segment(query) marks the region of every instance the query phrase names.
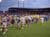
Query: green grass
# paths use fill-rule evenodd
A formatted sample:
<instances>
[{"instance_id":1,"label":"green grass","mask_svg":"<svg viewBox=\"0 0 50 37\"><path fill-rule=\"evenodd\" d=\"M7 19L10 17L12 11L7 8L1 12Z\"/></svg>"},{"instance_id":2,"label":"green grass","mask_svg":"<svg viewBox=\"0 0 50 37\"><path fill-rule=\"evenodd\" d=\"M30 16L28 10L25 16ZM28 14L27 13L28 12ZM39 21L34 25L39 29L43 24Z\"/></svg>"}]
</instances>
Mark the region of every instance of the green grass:
<instances>
[{"instance_id":1,"label":"green grass","mask_svg":"<svg viewBox=\"0 0 50 37\"><path fill-rule=\"evenodd\" d=\"M45 21L44 24L41 24L40 19L38 23L39 24L36 24L34 23L29 26L26 27L26 25L24 29L18 30L17 30L16 26L18 25L16 24L15 23L13 29L12 27L8 27L8 31L4 36L0 31L0 37L50 37L50 19L47 24Z\"/></svg>"}]
</instances>

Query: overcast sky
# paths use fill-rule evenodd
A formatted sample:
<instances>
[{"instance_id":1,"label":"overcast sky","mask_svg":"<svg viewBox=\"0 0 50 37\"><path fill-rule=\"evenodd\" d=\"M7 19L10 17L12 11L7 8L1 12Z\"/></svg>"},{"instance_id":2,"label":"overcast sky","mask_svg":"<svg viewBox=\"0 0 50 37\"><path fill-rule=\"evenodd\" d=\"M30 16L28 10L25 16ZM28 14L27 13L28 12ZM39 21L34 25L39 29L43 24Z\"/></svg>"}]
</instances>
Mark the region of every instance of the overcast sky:
<instances>
[{"instance_id":1,"label":"overcast sky","mask_svg":"<svg viewBox=\"0 0 50 37\"><path fill-rule=\"evenodd\" d=\"M50 8L50 0L24 0L24 8ZM2 2L0 2L0 10L8 10L8 8L14 7L18 7L18 1L19 3L19 7L22 8L23 8L23 2L18 0L2 0Z\"/></svg>"}]
</instances>

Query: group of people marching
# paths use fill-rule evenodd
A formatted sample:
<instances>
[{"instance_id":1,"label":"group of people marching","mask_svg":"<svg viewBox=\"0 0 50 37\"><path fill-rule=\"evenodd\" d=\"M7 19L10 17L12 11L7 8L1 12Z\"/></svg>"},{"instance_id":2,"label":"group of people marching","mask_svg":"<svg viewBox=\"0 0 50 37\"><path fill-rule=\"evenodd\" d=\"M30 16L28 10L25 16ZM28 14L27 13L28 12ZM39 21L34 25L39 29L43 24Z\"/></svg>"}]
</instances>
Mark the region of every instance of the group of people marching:
<instances>
[{"instance_id":1,"label":"group of people marching","mask_svg":"<svg viewBox=\"0 0 50 37\"><path fill-rule=\"evenodd\" d=\"M1 30L4 35L7 31L8 31L7 26L13 26L15 23L16 20L17 28L18 29L24 29L25 24L27 26L28 26L34 23L34 21L37 25L38 23L39 18L40 19L42 24L43 24L45 20L47 22L49 18L48 18L47 14L45 17L39 17L39 15L37 15L37 17L30 15L26 16L22 15L23 16L17 16L15 20L14 16L10 16L5 15L1 16L1 22L0 20L1 26L0 32Z\"/></svg>"}]
</instances>

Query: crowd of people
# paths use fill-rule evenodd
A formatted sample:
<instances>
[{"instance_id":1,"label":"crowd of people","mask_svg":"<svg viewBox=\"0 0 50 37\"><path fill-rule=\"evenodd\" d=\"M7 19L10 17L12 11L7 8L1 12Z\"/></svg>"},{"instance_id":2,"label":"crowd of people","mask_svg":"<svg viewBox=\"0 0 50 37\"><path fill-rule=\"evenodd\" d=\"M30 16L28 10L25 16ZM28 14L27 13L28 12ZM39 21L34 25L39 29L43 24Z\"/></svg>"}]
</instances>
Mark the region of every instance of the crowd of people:
<instances>
[{"instance_id":1,"label":"crowd of people","mask_svg":"<svg viewBox=\"0 0 50 37\"><path fill-rule=\"evenodd\" d=\"M16 16L16 18L13 16L3 15L2 17L1 15L1 20L0 21L1 27L0 32L1 30L4 35L8 30L7 27L9 26L13 26L15 24L15 20L16 22L17 29L24 29L25 24L27 26L29 26L35 22L37 25L38 23L39 18L41 20L41 24L43 24L45 20L47 22L49 18L47 14L45 17L43 16L40 17L40 15L29 15L23 16L25 15L20 16Z\"/></svg>"}]
</instances>

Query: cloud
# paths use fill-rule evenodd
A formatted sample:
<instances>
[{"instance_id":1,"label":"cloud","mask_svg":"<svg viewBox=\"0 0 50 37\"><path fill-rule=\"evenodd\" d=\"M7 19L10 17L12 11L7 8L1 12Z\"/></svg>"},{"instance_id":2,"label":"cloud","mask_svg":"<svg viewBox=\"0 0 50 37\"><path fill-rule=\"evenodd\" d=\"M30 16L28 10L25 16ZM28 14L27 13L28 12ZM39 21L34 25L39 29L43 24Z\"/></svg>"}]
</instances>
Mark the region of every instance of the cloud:
<instances>
[{"instance_id":1,"label":"cloud","mask_svg":"<svg viewBox=\"0 0 50 37\"><path fill-rule=\"evenodd\" d=\"M24 0L24 4L24 8L48 8L49 7L50 9L50 0ZM0 3L0 10L6 9L4 10L6 10L11 7L18 7L19 4L19 7L23 8L21 7L23 7L23 3L21 2L18 1L20 0L4 0L2 1L4 2ZM23 1L23 0L22 0L22 1Z\"/></svg>"}]
</instances>

